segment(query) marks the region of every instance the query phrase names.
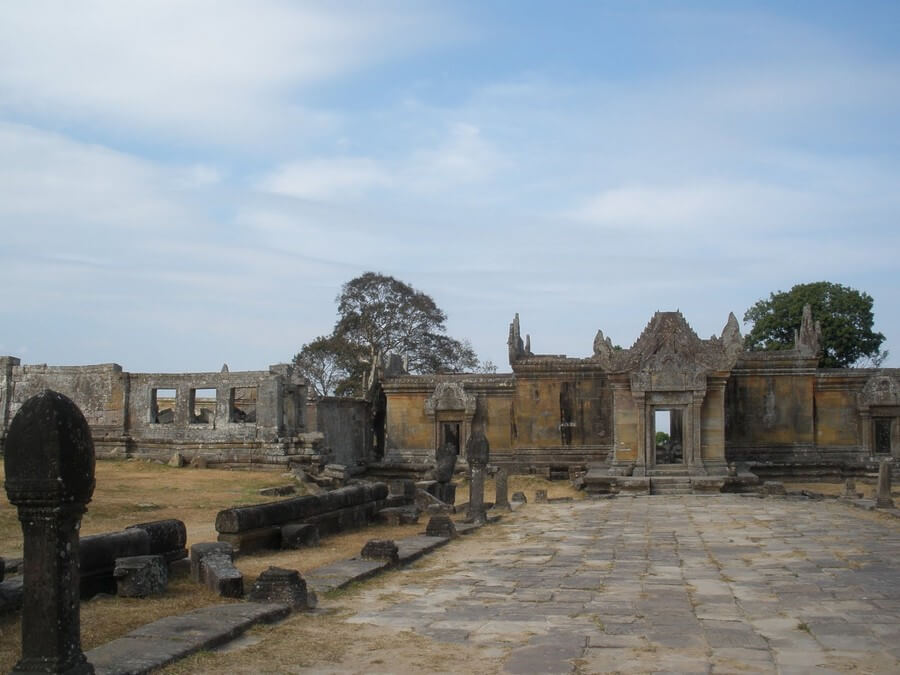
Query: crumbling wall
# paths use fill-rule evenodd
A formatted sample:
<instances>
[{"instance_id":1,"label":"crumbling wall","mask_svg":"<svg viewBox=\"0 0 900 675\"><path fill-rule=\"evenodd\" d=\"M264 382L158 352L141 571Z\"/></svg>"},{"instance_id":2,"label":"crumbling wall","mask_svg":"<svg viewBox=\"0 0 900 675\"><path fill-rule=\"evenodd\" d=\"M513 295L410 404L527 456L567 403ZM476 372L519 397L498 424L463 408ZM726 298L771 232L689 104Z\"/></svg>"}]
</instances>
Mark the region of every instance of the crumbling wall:
<instances>
[{"instance_id":1,"label":"crumbling wall","mask_svg":"<svg viewBox=\"0 0 900 675\"><path fill-rule=\"evenodd\" d=\"M365 399L358 399L331 397L322 397L315 402L315 429L323 435L323 447L331 454L333 462L350 467L355 467L370 460L372 451L373 433L371 418L371 405Z\"/></svg>"},{"instance_id":2,"label":"crumbling wall","mask_svg":"<svg viewBox=\"0 0 900 675\"><path fill-rule=\"evenodd\" d=\"M52 389L75 401L83 413L91 428L98 454L124 452L127 444L127 427L125 411L129 393L128 377L117 364L76 366L20 365L19 360L4 356L5 367L0 362L0 371L5 382L0 382L0 390L5 390L0 408L4 410L4 431L24 401L46 389Z\"/></svg>"},{"instance_id":3,"label":"crumbling wall","mask_svg":"<svg viewBox=\"0 0 900 675\"><path fill-rule=\"evenodd\" d=\"M189 460L201 454L211 462L260 463L287 463L295 455L314 450L304 436L306 383L290 366L278 365L264 371L205 373L127 373L117 364L78 366L21 365L17 358L1 357L0 365L0 440L4 435L9 422L25 400L45 389L55 390L71 398L83 412L90 426L98 457L135 454L167 460L177 450ZM201 399L203 390L216 390L210 401Z\"/></svg>"}]
</instances>

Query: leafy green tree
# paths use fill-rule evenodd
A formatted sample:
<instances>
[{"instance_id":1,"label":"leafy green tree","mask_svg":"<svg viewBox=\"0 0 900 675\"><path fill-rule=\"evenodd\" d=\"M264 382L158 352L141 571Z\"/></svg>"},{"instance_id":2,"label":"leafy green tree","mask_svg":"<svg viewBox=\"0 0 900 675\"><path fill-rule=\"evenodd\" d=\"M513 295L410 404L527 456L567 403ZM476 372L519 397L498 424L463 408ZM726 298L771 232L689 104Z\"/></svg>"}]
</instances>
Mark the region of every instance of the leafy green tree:
<instances>
[{"instance_id":1,"label":"leafy green tree","mask_svg":"<svg viewBox=\"0 0 900 675\"><path fill-rule=\"evenodd\" d=\"M367 272L344 284L338 299L338 319L331 335L321 337L304 346L293 361L313 385L315 391L322 396L332 392L341 395L363 395L363 378L389 354L397 354L403 358L410 373L464 372L479 369L479 361L470 343L446 336L446 316L430 296L393 277L371 272Z\"/></svg>"},{"instance_id":2,"label":"leafy green tree","mask_svg":"<svg viewBox=\"0 0 900 675\"><path fill-rule=\"evenodd\" d=\"M879 351L885 335L873 330L873 298L866 293L830 281L795 285L790 291L771 293L768 299L759 300L744 313L744 323L752 323L752 328L745 338L745 348L753 350L777 350L790 349L794 346L795 332L800 329L803 305L810 304L814 320L820 322L822 354L819 367L847 367L867 358L879 363L887 354Z\"/></svg>"},{"instance_id":3,"label":"leafy green tree","mask_svg":"<svg viewBox=\"0 0 900 675\"><path fill-rule=\"evenodd\" d=\"M315 395L322 396L341 395L342 391L346 390L349 382L361 381L365 367L361 363L359 350L338 336L333 334L318 337L309 343L303 345L300 352L293 357L293 364L306 378Z\"/></svg>"}]
</instances>

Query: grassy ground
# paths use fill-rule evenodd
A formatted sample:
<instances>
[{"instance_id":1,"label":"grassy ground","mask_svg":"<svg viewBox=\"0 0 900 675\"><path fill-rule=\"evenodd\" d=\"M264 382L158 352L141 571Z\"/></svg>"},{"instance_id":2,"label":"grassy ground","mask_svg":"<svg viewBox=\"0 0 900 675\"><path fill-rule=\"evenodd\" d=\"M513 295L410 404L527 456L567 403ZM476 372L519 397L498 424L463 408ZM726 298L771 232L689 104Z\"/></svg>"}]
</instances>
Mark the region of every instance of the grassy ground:
<instances>
[{"instance_id":1,"label":"grassy ground","mask_svg":"<svg viewBox=\"0 0 900 675\"><path fill-rule=\"evenodd\" d=\"M274 499L258 495L258 489L293 482L292 478L277 473L213 469L176 468L142 461L100 461L96 467L96 489L82 523L82 535L116 531L136 523L175 517L185 522L189 548L192 543L215 540L214 520L218 511L231 506L265 502ZM145 623L207 605L226 601L193 583L183 574L172 579L165 595L157 598L129 599L102 596L81 604L82 648L90 649L122 635ZM323 539L319 547L294 551L276 551L238 557L236 565L244 574L247 591L260 573L272 565L299 570L301 574L325 564L358 555L365 542L373 538L400 538L422 533L425 521L424 517L420 524L397 527L379 525ZM22 556L22 535L15 508L8 503L4 490L0 492L0 556L12 558ZM0 617L0 672L8 672L19 657L21 627L18 616ZM533 502L535 489L547 489L549 497L578 496L566 481L551 483L536 476L512 476L509 482L510 493L521 490ZM311 630L325 634L350 630L337 620L322 619ZM468 501L468 483L462 480L457 493L457 503ZM494 483L488 479L485 491L486 501L494 501Z\"/></svg>"}]
</instances>

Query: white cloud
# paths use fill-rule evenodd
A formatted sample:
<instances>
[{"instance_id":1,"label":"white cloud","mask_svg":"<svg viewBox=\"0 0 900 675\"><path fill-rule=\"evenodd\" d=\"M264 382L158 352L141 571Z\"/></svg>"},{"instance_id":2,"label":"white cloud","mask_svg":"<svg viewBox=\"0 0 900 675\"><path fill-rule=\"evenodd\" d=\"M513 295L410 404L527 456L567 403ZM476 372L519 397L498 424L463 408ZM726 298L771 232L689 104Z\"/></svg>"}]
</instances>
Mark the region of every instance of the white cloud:
<instances>
[{"instance_id":1,"label":"white cloud","mask_svg":"<svg viewBox=\"0 0 900 675\"><path fill-rule=\"evenodd\" d=\"M676 186L630 186L605 190L589 198L566 215L579 222L616 229L638 229L648 231L676 230L680 233L697 232L752 225L758 230L805 223L808 217L803 215L815 204L809 194L780 187L744 183L698 182Z\"/></svg>"},{"instance_id":2,"label":"white cloud","mask_svg":"<svg viewBox=\"0 0 900 675\"><path fill-rule=\"evenodd\" d=\"M258 184L258 188L265 192L304 199L317 200L344 199L357 196L370 189L391 186L392 179L388 172L371 158L348 157L330 159L322 158L291 162L281 166L261 179Z\"/></svg>"},{"instance_id":3,"label":"white cloud","mask_svg":"<svg viewBox=\"0 0 900 675\"><path fill-rule=\"evenodd\" d=\"M453 185L477 183L491 178L497 173L510 166L510 162L496 146L484 138L478 126L470 123L457 122L450 126L447 137L439 146L414 153L408 175L409 182L414 187L432 189Z\"/></svg>"},{"instance_id":4,"label":"white cloud","mask_svg":"<svg viewBox=\"0 0 900 675\"><path fill-rule=\"evenodd\" d=\"M154 0L126 2L91 0L76 3L37 0L5 6L0 28L0 107L17 114L131 129L143 129L220 144L292 138L322 131L333 123L332 115L296 103L296 89L342 76L440 40L435 14L397 3L338 7L314 3Z\"/></svg>"}]
</instances>

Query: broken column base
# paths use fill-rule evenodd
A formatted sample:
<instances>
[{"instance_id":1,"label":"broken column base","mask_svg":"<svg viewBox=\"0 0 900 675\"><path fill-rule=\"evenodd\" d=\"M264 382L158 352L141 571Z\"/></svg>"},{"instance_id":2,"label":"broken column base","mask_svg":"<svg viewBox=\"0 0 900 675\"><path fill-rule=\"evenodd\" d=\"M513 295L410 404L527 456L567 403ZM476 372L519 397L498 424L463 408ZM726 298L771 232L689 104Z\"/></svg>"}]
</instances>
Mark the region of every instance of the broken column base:
<instances>
[{"instance_id":1,"label":"broken column base","mask_svg":"<svg viewBox=\"0 0 900 675\"><path fill-rule=\"evenodd\" d=\"M308 589L307 584L298 571L279 568L273 566L261 573L251 590L248 599L252 602L281 603L286 604L295 609L314 609L317 604L317 597L314 591Z\"/></svg>"},{"instance_id":2,"label":"broken column base","mask_svg":"<svg viewBox=\"0 0 900 675\"><path fill-rule=\"evenodd\" d=\"M113 575L116 580L118 597L143 597L159 595L165 592L168 582L168 572L164 557L160 555L143 555L135 556L116 558Z\"/></svg>"}]
</instances>

